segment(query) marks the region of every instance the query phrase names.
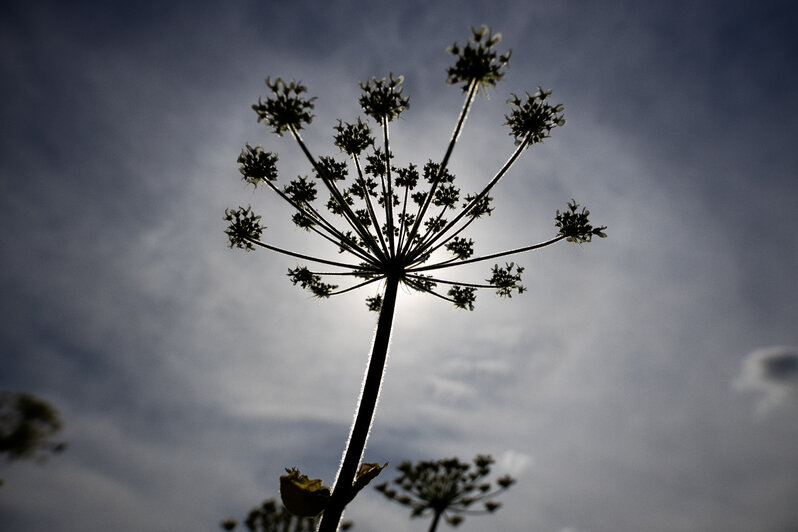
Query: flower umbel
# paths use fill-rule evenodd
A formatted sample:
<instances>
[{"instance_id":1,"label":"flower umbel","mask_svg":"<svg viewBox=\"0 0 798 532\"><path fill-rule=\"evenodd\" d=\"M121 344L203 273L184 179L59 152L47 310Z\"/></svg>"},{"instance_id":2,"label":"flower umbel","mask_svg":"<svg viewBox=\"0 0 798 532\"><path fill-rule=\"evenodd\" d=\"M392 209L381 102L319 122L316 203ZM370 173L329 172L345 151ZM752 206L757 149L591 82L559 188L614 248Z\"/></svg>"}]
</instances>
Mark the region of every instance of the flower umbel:
<instances>
[{"instance_id":1,"label":"flower umbel","mask_svg":"<svg viewBox=\"0 0 798 532\"><path fill-rule=\"evenodd\" d=\"M247 142L237 161L240 165L239 170L242 175L242 179L256 188L260 184L267 181L271 182L277 179L278 175L276 164L278 158L277 155L270 152L264 152L261 146L253 147Z\"/></svg>"},{"instance_id":2,"label":"flower umbel","mask_svg":"<svg viewBox=\"0 0 798 532\"><path fill-rule=\"evenodd\" d=\"M606 238L606 226L594 227L590 224L588 219L590 212L585 208L579 210L580 206L572 199L567 205L567 209L561 213L558 209L555 216L556 225L560 230L559 235L565 237L567 241L571 242L580 243L590 242L593 236L597 236L601 238Z\"/></svg>"},{"instance_id":3,"label":"flower umbel","mask_svg":"<svg viewBox=\"0 0 798 532\"><path fill-rule=\"evenodd\" d=\"M512 135L515 139L516 146L523 144L527 146L540 142L549 137L553 128L565 125L566 121L562 113L565 108L560 104L552 106L546 101L552 93L551 89L546 91L539 87L537 91L531 95L527 92L524 100L514 94L507 101L513 108L506 118L505 124L510 126Z\"/></svg>"},{"instance_id":4,"label":"flower umbel","mask_svg":"<svg viewBox=\"0 0 798 532\"><path fill-rule=\"evenodd\" d=\"M401 85L404 80L403 76L394 77L394 73L390 73L389 78L378 79L374 77L368 82L359 84L364 93L359 101L364 112L378 122L385 120L390 121L400 116L402 112L409 107L409 98L402 96L403 87Z\"/></svg>"},{"instance_id":5,"label":"flower umbel","mask_svg":"<svg viewBox=\"0 0 798 532\"><path fill-rule=\"evenodd\" d=\"M334 257L296 252L262 241L263 226L250 207L225 210L229 245L249 251L259 247L316 265L312 268L300 264L288 270L289 281L321 299L380 283L382 290L366 299L367 308L380 314L361 399L341 469L322 518L320 532L333 532L357 485L357 475L378 396L388 347L399 285L446 300L461 309L474 310L477 290L488 289L505 298L528 291L520 281L524 268L511 261L494 265L488 277L470 281L449 276L462 266L496 260L549 246L563 240L581 244L606 235L604 226L593 227L588 220L589 212L572 201L566 211L555 213L557 233L544 235L541 242L499 252L480 253L467 232L473 223L493 213L491 190L503 179L526 149L548 137L553 129L564 125L563 106L548 103L551 92L540 89L524 98L512 95L506 121L515 142L505 163L491 176L486 176L481 190L463 193L449 163L478 91L501 81L511 53L499 54L495 49L501 37L483 26L473 31L465 46L453 45L449 50L457 59L447 71L447 83L460 85L466 96L442 158L397 166L389 143L389 125L409 108L409 98L403 95L402 75L361 82L360 106L367 118L357 117L350 122L337 121L332 144L348 157L346 161L312 153L299 132L312 121L315 98L306 96L307 88L299 82L266 78L271 94L252 106L260 122L279 137L288 132L309 164L309 176L299 176L278 187L277 155L247 144L238 159L244 182L269 189L289 205L294 224L327 242Z\"/></svg>"},{"instance_id":6,"label":"flower umbel","mask_svg":"<svg viewBox=\"0 0 798 532\"><path fill-rule=\"evenodd\" d=\"M371 134L371 130L367 123L358 118L355 124L346 123L339 120L337 126L333 128L339 133L334 138L334 144L350 156L357 156L367 148L373 145L374 139Z\"/></svg>"},{"instance_id":7,"label":"flower umbel","mask_svg":"<svg viewBox=\"0 0 798 532\"><path fill-rule=\"evenodd\" d=\"M264 101L259 100L258 104L253 104L252 108L258 115L258 122L262 121L273 130L275 134L281 135L287 131L302 129L303 124L310 124L313 116L310 112L314 107L313 101L317 98L306 98L302 96L308 90L305 86L294 80L286 83L280 77L273 81L267 77L266 83L273 95Z\"/></svg>"},{"instance_id":8,"label":"flower umbel","mask_svg":"<svg viewBox=\"0 0 798 532\"><path fill-rule=\"evenodd\" d=\"M226 209L224 220L231 223L225 231L229 239L229 247L236 247L250 251L254 250L254 242L258 241L263 229L259 221L262 217L255 215L251 210L251 206L244 208L240 207L236 210Z\"/></svg>"},{"instance_id":9,"label":"flower umbel","mask_svg":"<svg viewBox=\"0 0 798 532\"><path fill-rule=\"evenodd\" d=\"M504 76L503 69L507 66L511 53L510 51L500 55L493 48L501 41L501 33L492 34L487 26L483 25L478 29L471 28L473 34L468 40L466 45L462 47L455 43L446 50L457 57L455 64L447 69L447 83L452 84L462 83L462 91L466 93L473 82L484 90L488 86L495 86Z\"/></svg>"}]
</instances>

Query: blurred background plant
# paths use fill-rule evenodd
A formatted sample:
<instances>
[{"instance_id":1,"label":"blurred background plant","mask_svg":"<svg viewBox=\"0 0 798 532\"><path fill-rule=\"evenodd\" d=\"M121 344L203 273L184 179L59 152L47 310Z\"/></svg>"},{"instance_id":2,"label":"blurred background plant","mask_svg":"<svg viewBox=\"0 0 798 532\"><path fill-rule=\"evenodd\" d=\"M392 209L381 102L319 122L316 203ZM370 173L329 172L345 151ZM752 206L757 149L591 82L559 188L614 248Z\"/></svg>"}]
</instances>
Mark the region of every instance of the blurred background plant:
<instances>
[{"instance_id":1,"label":"blurred background plant","mask_svg":"<svg viewBox=\"0 0 798 532\"><path fill-rule=\"evenodd\" d=\"M5 455L8 462L20 460L33 460L39 462L46 461L49 456L63 452L66 448L65 442L53 442L50 438L62 429L63 423L57 409L44 400L29 393L22 392L2 391L0 395L0 455ZM4 482L0 478L0 486Z\"/></svg>"},{"instance_id":2,"label":"blurred background plant","mask_svg":"<svg viewBox=\"0 0 798 532\"><path fill-rule=\"evenodd\" d=\"M411 518L433 516L428 532L435 532L442 517L449 525L458 526L467 515L492 514L502 505L495 498L517 481L508 475L497 478L493 483L488 480L494 460L490 455L477 455L472 463L462 462L457 458L451 458L433 461L403 462L397 467L401 474L392 481L379 484L375 488L390 500L407 507L411 508Z\"/></svg>"},{"instance_id":3,"label":"blurred background plant","mask_svg":"<svg viewBox=\"0 0 798 532\"><path fill-rule=\"evenodd\" d=\"M274 499L267 499L259 506L252 509L241 523L248 532L315 532L320 517L302 517L294 515ZM236 530L240 523L235 519L230 518L221 522L220 526L223 530L230 531ZM340 530L349 530L353 525L352 521L343 521L340 526Z\"/></svg>"}]
</instances>

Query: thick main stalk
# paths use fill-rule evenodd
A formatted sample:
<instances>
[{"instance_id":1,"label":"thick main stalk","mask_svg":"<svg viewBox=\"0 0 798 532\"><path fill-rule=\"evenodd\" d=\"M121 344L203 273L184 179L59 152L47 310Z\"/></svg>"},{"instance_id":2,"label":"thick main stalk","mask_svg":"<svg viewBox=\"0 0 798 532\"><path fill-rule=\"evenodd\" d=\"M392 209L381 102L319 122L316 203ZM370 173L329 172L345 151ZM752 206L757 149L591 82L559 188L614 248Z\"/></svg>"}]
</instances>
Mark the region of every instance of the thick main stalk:
<instances>
[{"instance_id":1,"label":"thick main stalk","mask_svg":"<svg viewBox=\"0 0 798 532\"><path fill-rule=\"evenodd\" d=\"M437 528L438 523L442 514L442 512L440 512L436 511L434 515L433 521L432 521L429 530L428 528L428 532L435 532Z\"/></svg>"},{"instance_id":2,"label":"thick main stalk","mask_svg":"<svg viewBox=\"0 0 798 532\"><path fill-rule=\"evenodd\" d=\"M389 275L386 280L386 286L368 366L355 420L341 466L329 503L323 514L319 527L319 532L336 532L345 507L350 501L353 495L353 485L363 454L378 400L389 345L399 281L398 275Z\"/></svg>"}]
</instances>

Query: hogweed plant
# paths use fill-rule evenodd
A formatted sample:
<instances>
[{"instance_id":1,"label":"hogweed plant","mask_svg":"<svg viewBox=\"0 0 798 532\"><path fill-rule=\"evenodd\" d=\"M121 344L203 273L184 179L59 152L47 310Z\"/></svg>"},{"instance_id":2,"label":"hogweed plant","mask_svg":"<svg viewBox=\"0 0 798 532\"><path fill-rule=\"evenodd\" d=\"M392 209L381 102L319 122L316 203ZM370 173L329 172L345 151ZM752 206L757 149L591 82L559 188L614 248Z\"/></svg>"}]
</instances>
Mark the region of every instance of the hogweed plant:
<instances>
[{"instance_id":1,"label":"hogweed plant","mask_svg":"<svg viewBox=\"0 0 798 532\"><path fill-rule=\"evenodd\" d=\"M335 531L346 505L381 468L360 464L376 406L387 354L399 285L446 300L462 309L473 310L477 289L490 289L505 298L526 291L520 280L523 268L512 262L494 265L484 282L456 281L447 274L458 266L509 257L563 242L588 243L595 236L604 238L606 226L594 227L589 222L589 212L572 200L555 215L556 232L547 241L474 257L474 241L463 233L476 221L493 212L491 191L527 149L549 137L553 129L564 125L563 106L550 103L551 91L539 88L534 92L510 96L506 123L515 146L508 159L479 192L462 195L448 165L477 94L495 86L502 79L511 54L495 50L501 38L484 26L473 30L465 45L454 44L448 50L456 60L447 70L447 83L459 86L466 97L442 158L420 165L394 166L388 126L409 108L409 98L404 96L401 75L361 82L360 104L366 117L334 125L333 144L348 157L348 162L329 156L315 156L302 138L301 131L312 122L315 98L307 96L307 88L298 81L266 78L269 95L252 106L261 122L276 135L291 135L312 169L313 177L300 176L278 187L277 154L247 144L237 160L245 183L269 189L291 206L295 225L325 240L342 258L329 258L295 252L261 240L265 228L250 206L225 211L229 245L249 251L261 248L316 264L321 269L300 266L287 270L290 281L322 299L372 285L380 285L379 293L365 299L369 309L380 313L355 418L333 489L327 489L319 531ZM324 492L317 488L310 495L317 499Z\"/></svg>"},{"instance_id":2,"label":"hogweed plant","mask_svg":"<svg viewBox=\"0 0 798 532\"><path fill-rule=\"evenodd\" d=\"M411 517L433 516L428 532L435 532L442 517L450 525L457 526L464 520L466 515L493 514L501 505L493 499L515 483L515 479L507 475L497 478L495 487L487 479L494 461L490 455L477 455L473 460L473 466L456 458L451 458L433 461L428 460L415 463L404 460L397 468L401 474L390 483L386 482L374 487L390 500L407 507L411 508Z\"/></svg>"}]
</instances>

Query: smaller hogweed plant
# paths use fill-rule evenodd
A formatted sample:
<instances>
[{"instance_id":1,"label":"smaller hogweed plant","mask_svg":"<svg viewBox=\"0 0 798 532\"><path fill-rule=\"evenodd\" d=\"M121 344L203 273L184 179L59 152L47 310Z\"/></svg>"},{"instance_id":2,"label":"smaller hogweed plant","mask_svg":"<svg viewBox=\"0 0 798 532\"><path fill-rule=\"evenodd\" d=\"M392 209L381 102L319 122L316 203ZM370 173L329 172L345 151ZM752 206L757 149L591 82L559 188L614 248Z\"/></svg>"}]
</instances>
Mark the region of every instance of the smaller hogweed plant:
<instances>
[{"instance_id":1,"label":"smaller hogweed plant","mask_svg":"<svg viewBox=\"0 0 798 532\"><path fill-rule=\"evenodd\" d=\"M411 509L411 517L433 516L428 532L436 530L441 517L452 526L458 526L466 516L493 513L502 505L493 499L516 482L511 476L503 476L495 480L495 487L486 479L490 473L494 459L487 455L477 455L472 464L461 462L456 458L433 461L421 461L415 464L406 460L397 467L401 474L390 483L386 482L375 487L387 498Z\"/></svg>"},{"instance_id":2,"label":"smaller hogweed plant","mask_svg":"<svg viewBox=\"0 0 798 532\"><path fill-rule=\"evenodd\" d=\"M288 510L284 506L273 499L268 499L249 512L241 524L248 532L314 532L318 525L319 518L308 516L304 517L297 516ZM235 519L229 518L220 522L221 530L232 531L239 529L239 522ZM352 521L341 522L341 530L349 530L353 525Z\"/></svg>"},{"instance_id":3,"label":"smaller hogweed plant","mask_svg":"<svg viewBox=\"0 0 798 532\"><path fill-rule=\"evenodd\" d=\"M34 395L23 392L0 391L0 456L5 455L7 463L22 460L31 460L44 463L50 456L62 453L66 449L67 443L51 441L51 437L62 429L63 423L59 412L48 402ZM4 486L4 480L0 478L0 486Z\"/></svg>"},{"instance_id":4,"label":"smaller hogweed plant","mask_svg":"<svg viewBox=\"0 0 798 532\"><path fill-rule=\"evenodd\" d=\"M0 455L6 454L6 460L10 462L18 460L32 460L43 462L52 454L58 454L64 451L66 447L65 442L53 442L50 438L63 428L63 422L59 413L56 408L46 401L34 395L23 392L0 391Z\"/></svg>"},{"instance_id":5,"label":"smaller hogweed plant","mask_svg":"<svg viewBox=\"0 0 798 532\"><path fill-rule=\"evenodd\" d=\"M339 121L334 127L333 143L349 160L314 155L302 138L301 131L312 122L315 98L308 96L306 87L297 81L266 78L269 95L252 106L262 124L279 136L290 134L311 166L312 176L300 176L279 187L276 154L247 144L239 156L240 171L246 184L269 189L283 199L294 211L292 220L298 227L326 241L340 256L335 258L303 254L264 241L262 220L249 206L226 210L228 245L250 251L259 247L314 264L324 269L299 265L287 271L290 281L322 299L372 285L382 286L378 293L365 299L369 309L380 313L356 416L334 486L325 504L319 531L335 531L344 509L361 487L364 477L358 475L381 384L399 285L446 300L462 309L474 310L477 289L489 289L506 298L526 291L520 280L523 268L510 261L492 266L484 282L457 281L446 274L459 266L509 257L562 242L589 243L594 236L604 237L606 227L590 225L588 211L573 201L555 215L555 233L546 241L475 257L473 240L464 235L467 228L493 211L491 191L527 149L549 137L553 129L565 125L562 105L550 103L551 91L540 88L534 92L510 96L506 123L515 146L508 159L478 192L462 194L448 165L477 94L495 86L502 79L511 54L496 51L501 36L484 27L474 30L465 45L453 44L448 50L454 57L454 64L448 68L446 82L460 87L466 96L442 159L395 167L389 141L389 125L409 108L409 98L403 94L401 75L361 82L362 94L358 102L367 118L358 117L352 122Z\"/></svg>"}]
</instances>

